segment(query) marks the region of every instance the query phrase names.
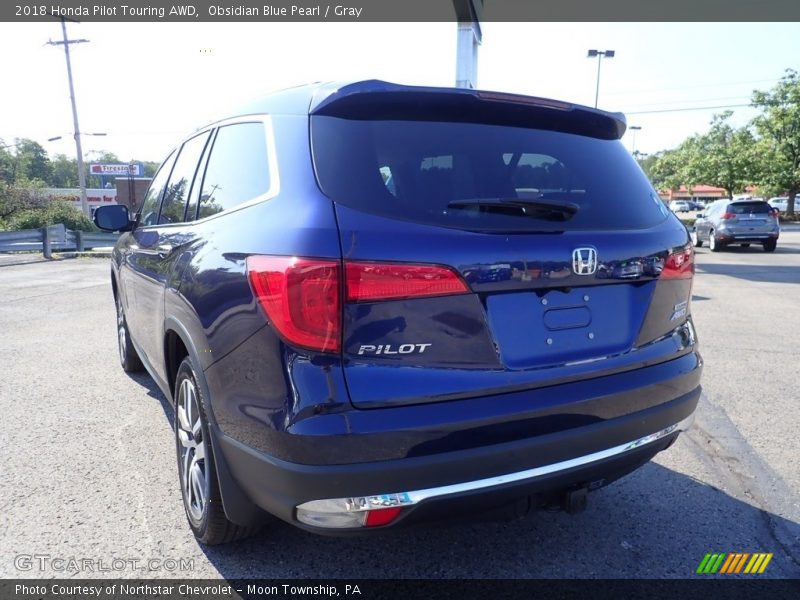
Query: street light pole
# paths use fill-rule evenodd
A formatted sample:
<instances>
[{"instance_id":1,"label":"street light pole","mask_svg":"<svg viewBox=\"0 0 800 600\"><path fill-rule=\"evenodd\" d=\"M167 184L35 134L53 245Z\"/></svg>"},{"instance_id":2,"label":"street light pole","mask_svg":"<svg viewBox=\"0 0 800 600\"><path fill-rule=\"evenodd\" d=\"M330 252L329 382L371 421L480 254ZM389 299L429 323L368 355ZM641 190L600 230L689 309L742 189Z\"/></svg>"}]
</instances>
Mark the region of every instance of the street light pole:
<instances>
[{"instance_id":1,"label":"street light pole","mask_svg":"<svg viewBox=\"0 0 800 600\"><path fill-rule=\"evenodd\" d=\"M78 176L80 192L81 209L87 217L91 216L88 204L86 190L86 182L78 118L71 67L71 63L69 49L69 45L75 43L84 43L89 41L84 39L69 40L67 36L66 25L66 20L62 16L61 20L63 41L47 41L49 45L64 45L68 78L74 126L74 137L76 145L78 172Z\"/></svg>"},{"instance_id":2,"label":"street light pole","mask_svg":"<svg viewBox=\"0 0 800 600\"><path fill-rule=\"evenodd\" d=\"M641 130L643 128L640 126L630 126L629 128L632 132L633 135L632 140L632 150L631 152L634 157L636 154L636 136L637 132Z\"/></svg>"},{"instance_id":3,"label":"street light pole","mask_svg":"<svg viewBox=\"0 0 800 600\"><path fill-rule=\"evenodd\" d=\"M594 107L597 108L599 96L599 89L601 66L602 57L611 58L615 57L615 50L609 50L601 51L594 49L589 49L587 55L590 58L597 57L597 65L596 88L595 103Z\"/></svg>"}]
</instances>

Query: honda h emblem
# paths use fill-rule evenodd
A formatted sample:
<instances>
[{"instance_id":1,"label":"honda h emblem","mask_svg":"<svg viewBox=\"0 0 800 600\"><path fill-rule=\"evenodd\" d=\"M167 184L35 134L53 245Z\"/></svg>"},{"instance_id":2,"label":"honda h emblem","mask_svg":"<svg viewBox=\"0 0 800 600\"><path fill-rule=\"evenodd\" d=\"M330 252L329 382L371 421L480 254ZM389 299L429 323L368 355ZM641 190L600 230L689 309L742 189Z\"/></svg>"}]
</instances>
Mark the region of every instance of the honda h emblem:
<instances>
[{"instance_id":1,"label":"honda h emblem","mask_svg":"<svg viewBox=\"0 0 800 600\"><path fill-rule=\"evenodd\" d=\"M572 264L574 273L578 275L590 275L594 274L598 267L597 253L596 249L589 247L584 247L580 248L576 248L572 254Z\"/></svg>"}]
</instances>

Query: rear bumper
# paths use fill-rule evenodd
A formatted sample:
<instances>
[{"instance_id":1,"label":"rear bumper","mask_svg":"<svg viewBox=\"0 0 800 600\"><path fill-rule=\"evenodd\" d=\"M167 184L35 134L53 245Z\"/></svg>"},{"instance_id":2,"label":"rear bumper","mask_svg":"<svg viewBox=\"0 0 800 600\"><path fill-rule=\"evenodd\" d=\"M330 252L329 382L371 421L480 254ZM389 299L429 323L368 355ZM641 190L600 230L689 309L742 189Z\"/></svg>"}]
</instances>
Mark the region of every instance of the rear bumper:
<instances>
[{"instance_id":1,"label":"rear bumper","mask_svg":"<svg viewBox=\"0 0 800 600\"><path fill-rule=\"evenodd\" d=\"M597 488L636 468L670 445L681 431L689 426L701 392L699 384L695 389L667 402L620 417L562 431L511 442L431 455L353 464L307 465L287 462L258 451L216 431L218 445L233 476L247 496L258 506L288 522L318 533L346 533L363 529L329 530L298 521L297 507L305 503L332 498L373 497L402 497L410 499L400 517L391 526L445 514L450 515L462 508L469 510L484 509L521 499L544 498L553 492L578 487Z\"/></svg>"},{"instance_id":2,"label":"rear bumper","mask_svg":"<svg viewBox=\"0 0 800 600\"><path fill-rule=\"evenodd\" d=\"M720 242L729 243L746 243L750 242L755 243L762 243L771 240L777 240L779 237L779 232L756 233L737 233L719 232L717 237Z\"/></svg>"}]
</instances>

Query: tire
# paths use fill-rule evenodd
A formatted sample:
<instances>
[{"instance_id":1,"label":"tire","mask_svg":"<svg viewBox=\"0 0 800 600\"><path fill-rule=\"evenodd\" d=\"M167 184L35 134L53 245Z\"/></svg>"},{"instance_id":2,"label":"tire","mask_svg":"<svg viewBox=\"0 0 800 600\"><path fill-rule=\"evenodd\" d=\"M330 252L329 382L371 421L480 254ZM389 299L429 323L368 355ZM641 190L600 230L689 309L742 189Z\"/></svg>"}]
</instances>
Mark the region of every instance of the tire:
<instances>
[{"instance_id":1,"label":"tire","mask_svg":"<svg viewBox=\"0 0 800 600\"><path fill-rule=\"evenodd\" d=\"M773 252L776 250L777 244L777 240L770 240L763 243L763 247L765 252Z\"/></svg>"},{"instance_id":2,"label":"tire","mask_svg":"<svg viewBox=\"0 0 800 600\"><path fill-rule=\"evenodd\" d=\"M724 245L716 239L715 232L712 230L709 234L709 249L713 252L718 252L724 249Z\"/></svg>"},{"instance_id":3,"label":"tire","mask_svg":"<svg viewBox=\"0 0 800 600\"><path fill-rule=\"evenodd\" d=\"M702 247L703 243L698 234L696 230L697 229L693 229L690 234L691 240L695 248L696 247Z\"/></svg>"},{"instance_id":4,"label":"tire","mask_svg":"<svg viewBox=\"0 0 800 600\"><path fill-rule=\"evenodd\" d=\"M139 372L143 370L143 365L132 343L124 312L121 293L118 292L116 296L117 326L117 332L118 348L120 363L124 371L129 373L134 372Z\"/></svg>"},{"instance_id":5,"label":"tire","mask_svg":"<svg viewBox=\"0 0 800 600\"><path fill-rule=\"evenodd\" d=\"M216 545L241 539L255 532L258 528L240 526L227 519L223 508L207 420L207 404L197 380L197 375L188 356L182 362L177 372L174 396L174 424L179 481L184 508L190 527L198 541L206 545Z\"/></svg>"}]
</instances>

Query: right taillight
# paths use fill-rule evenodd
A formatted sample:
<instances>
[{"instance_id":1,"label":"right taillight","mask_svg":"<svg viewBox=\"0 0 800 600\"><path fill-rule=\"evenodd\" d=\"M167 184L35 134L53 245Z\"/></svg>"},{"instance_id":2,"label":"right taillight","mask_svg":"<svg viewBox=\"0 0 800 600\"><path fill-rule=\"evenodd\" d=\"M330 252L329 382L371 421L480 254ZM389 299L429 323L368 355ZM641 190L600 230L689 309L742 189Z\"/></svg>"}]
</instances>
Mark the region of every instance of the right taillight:
<instances>
[{"instance_id":1,"label":"right taillight","mask_svg":"<svg viewBox=\"0 0 800 600\"><path fill-rule=\"evenodd\" d=\"M469 289L460 275L448 267L436 265L422 265L398 263L383 263L352 261L345 261L346 302L368 302L449 295L468 293Z\"/></svg>"},{"instance_id":2,"label":"right taillight","mask_svg":"<svg viewBox=\"0 0 800 600\"><path fill-rule=\"evenodd\" d=\"M668 256L665 262L664 267L661 273L661 278L666 279L691 279L694 274L694 251L692 245L688 245L672 251Z\"/></svg>"}]
</instances>

